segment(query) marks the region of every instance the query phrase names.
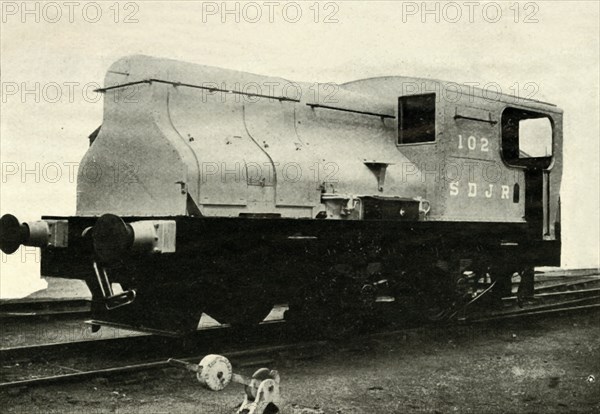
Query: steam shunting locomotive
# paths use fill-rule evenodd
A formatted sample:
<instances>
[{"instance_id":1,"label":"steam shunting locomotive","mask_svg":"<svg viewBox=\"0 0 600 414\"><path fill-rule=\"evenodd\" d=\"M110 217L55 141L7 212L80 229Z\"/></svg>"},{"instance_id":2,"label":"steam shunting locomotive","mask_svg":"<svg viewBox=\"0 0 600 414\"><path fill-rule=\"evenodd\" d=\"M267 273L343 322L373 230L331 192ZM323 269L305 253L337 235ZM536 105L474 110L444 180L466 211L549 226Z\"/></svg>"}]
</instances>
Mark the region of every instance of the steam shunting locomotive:
<instances>
[{"instance_id":1,"label":"steam shunting locomotive","mask_svg":"<svg viewBox=\"0 0 600 414\"><path fill-rule=\"evenodd\" d=\"M356 321L376 312L380 303L393 303L396 311L429 317L444 315L485 291L498 298L510 292L511 274L531 274L534 266L560 265L560 215L559 196L562 168L562 111L554 105L433 80L392 76L359 80L339 85L298 83L282 79L144 56L120 58L109 69L104 82L104 112L102 125L89 136L90 146L78 169L76 216L43 218L39 221L23 223L8 213L0 219L0 248L8 254L23 244L42 248L41 274L45 276L85 280L93 296L93 322L167 334L179 334L194 331L203 312L224 323L247 327L262 321L276 303L288 303L287 320Z\"/></svg>"}]
</instances>

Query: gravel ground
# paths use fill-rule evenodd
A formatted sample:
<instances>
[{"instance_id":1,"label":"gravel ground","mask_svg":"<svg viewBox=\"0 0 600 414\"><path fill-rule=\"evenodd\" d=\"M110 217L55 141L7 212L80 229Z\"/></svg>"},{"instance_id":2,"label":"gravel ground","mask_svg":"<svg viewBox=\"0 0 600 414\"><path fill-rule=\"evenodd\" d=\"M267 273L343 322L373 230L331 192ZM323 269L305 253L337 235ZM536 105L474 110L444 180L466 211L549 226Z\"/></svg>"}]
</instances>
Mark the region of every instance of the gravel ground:
<instances>
[{"instance_id":1,"label":"gravel ground","mask_svg":"<svg viewBox=\"0 0 600 414\"><path fill-rule=\"evenodd\" d=\"M600 412L600 312L596 311L581 315L556 316L484 326L409 330L399 334L383 335L367 340L347 341L328 348L323 353L311 358L298 359L291 355L281 354L268 366L279 370L282 379L283 413L324 413L585 413ZM221 393L203 391L190 373L173 368L119 379L100 378L93 381L38 389L2 391L0 402L4 413L232 413L242 399L243 387L233 384ZM250 376L257 367L240 367L237 372Z\"/></svg>"}]
</instances>

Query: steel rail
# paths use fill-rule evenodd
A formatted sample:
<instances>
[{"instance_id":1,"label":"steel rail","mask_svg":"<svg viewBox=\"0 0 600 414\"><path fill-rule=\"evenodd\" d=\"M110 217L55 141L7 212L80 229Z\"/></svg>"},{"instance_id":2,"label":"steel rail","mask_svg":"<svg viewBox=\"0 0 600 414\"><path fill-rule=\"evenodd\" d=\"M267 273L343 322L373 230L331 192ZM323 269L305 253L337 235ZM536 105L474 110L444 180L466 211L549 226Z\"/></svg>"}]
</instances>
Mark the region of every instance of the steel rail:
<instances>
[{"instance_id":1,"label":"steel rail","mask_svg":"<svg viewBox=\"0 0 600 414\"><path fill-rule=\"evenodd\" d=\"M165 359L156 360L151 362L143 362L114 367L37 378L0 383L0 389L50 385L56 383L90 379L97 377L131 373L169 367L168 359L165 355ZM544 307L539 307L534 309L511 312L502 312L481 318L459 320L460 324L448 322L429 324L425 326L411 329L420 329L434 326L438 327L442 326L447 327L464 325L517 318L522 318L560 313L591 310L600 308L600 303L586 304L579 304L583 301L592 300L600 300L600 296L593 297ZM330 340L317 340L299 343L292 338L290 343L272 346L266 346L222 353L229 358L233 358L258 354L314 347L322 347L334 342ZM386 336L404 332L412 328L369 334L365 337L375 337ZM183 356L176 359L188 361L198 361L202 357L194 356ZM228 328L208 328L212 330L220 329L224 331ZM284 325L280 321L278 325ZM89 342L99 342L97 341L85 341Z\"/></svg>"},{"instance_id":2,"label":"steel rail","mask_svg":"<svg viewBox=\"0 0 600 414\"><path fill-rule=\"evenodd\" d=\"M51 385L50 384L84 380L109 375L124 374L171 367L167 359L150 362L107 368L39 378L2 383L0 383L0 389L17 388L21 387ZM321 347L327 344L329 341L310 341L312 342L298 343L296 342L288 344L248 349L237 351L225 352L223 355L230 359L259 354L263 354L314 347ZM200 360L202 356L187 356L176 359L190 362Z\"/></svg>"},{"instance_id":3,"label":"steel rail","mask_svg":"<svg viewBox=\"0 0 600 414\"><path fill-rule=\"evenodd\" d=\"M545 277L572 277L595 276L600 276L600 268L588 268L586 269L560 269L544 271L544 272L535 273L536 277L540 276Z\"/></svg>"},{"instance_id":4,"label":"steel rail","mask_svg":"<svg viewBox=\"0 0 600 414\"><path fill-rule=\"evenodd\" d=\"M469 323L479 323L516 318L546 315L550 314L559 313L596 309L600 308L600 303L594 303L596 304L562 307L557 307L549 309L542 309L505 314L476 319L466 320Z\"/></svg>"},{"instance_id":5,"label":"steel rail","mask_svg":"<svg viewBox=\"0 0 600 414\"><path fill-rule=\"evenodd\" d=\"M591 277L590 276L579 279L562 283L558 283L542 285L536 287L534 291L542 291L553 290L563 288L571 288L582 285L586 285L591 284L600 283L600 277Z\"/></svg>"},{"instance_id":6,"label":"steel rail","mask_svg":"<svg viewBox=\"0 0 600 414\"><path fill-rule=\"evenodd\" d=\"M566 296L579 295L586 295L595 293L600 294L600 288L590 288L588 289L583 289L564 291L553 292L535 293L533 297L534 300ZM518 296L511 296L502 298L503 301L514 301L518 300Z\"/></svg>"},{"instance_id":7,"label":"steel rail","mask_svg":"<svg viewBox=\"0 0 600 414\"><path fill-rule=\"evenodd\" d=\"M54 317L58 318L63 317L86 316L90 314L91 310L91 300L83 298L60 298L56 299L28 300L17 299L19 300L0 300L0 320L3 321L15 319L28 319L48 317Z\"/></svg>"}]
</instances>

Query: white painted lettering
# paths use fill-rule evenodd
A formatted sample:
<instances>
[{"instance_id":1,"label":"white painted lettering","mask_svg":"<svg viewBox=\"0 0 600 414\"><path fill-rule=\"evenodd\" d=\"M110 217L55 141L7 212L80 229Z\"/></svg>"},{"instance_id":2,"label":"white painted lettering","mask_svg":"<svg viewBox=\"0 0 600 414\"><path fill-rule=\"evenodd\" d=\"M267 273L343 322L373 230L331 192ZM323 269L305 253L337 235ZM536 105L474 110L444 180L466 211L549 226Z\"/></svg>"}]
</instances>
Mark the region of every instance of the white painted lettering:
<instances>
[{"instance_id":1,"label":"white painted lettering","mask_svg":"<svg viewBox=\"0 0 600 414\"><path fill-rule=\"evenodd\" d=\"M477 184L475 183L470 183L469 181L468 186L469 188L468 193L468 197L476 197L477 195Z\"/></svg>"},{"instance_id":2,"label":"white painted lettering","mask_svg":"<svg viewBox=\"0 0 600 414\"><path fill-rule=\"evenodd\" d=\"M453 196L457 196L459 193L458 182L451 182L450 185L450 195Z\"/></svg>"}]
</instances>

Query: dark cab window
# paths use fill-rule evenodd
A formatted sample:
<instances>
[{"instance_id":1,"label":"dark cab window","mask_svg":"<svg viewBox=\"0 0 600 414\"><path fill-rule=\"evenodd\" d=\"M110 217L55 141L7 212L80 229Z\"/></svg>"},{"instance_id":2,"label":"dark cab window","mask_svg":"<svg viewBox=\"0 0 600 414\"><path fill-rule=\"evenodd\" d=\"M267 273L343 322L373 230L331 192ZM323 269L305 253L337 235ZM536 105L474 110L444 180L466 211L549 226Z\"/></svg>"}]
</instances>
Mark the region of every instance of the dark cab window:
<instances>
[{"instance_id":1,"label":"dark cab window","mask_svg":"<svg viewBox=\"0 0 600 414\"><path fill-rule=\"evenodd\" d=\"M536 166L544 168L549 166L552 158L553 130L550 118L546 115L540 113L513 108L507 108L502 115L502 151L504 160L509 164L523 166Z\"/></svg>"},{"instance_id":2,"label":"dark cab window","mask_svg":"<svg viewBox=\"0 0 600 414\"><path fill-rule=\"evenodd\" d=\"M414 95L400 97L398 106L399 110L398 123L399 121L399 128L398 144L409 144L431 142L435 141L435 93L430 94Z\"/></svg>"}]
</instances>

